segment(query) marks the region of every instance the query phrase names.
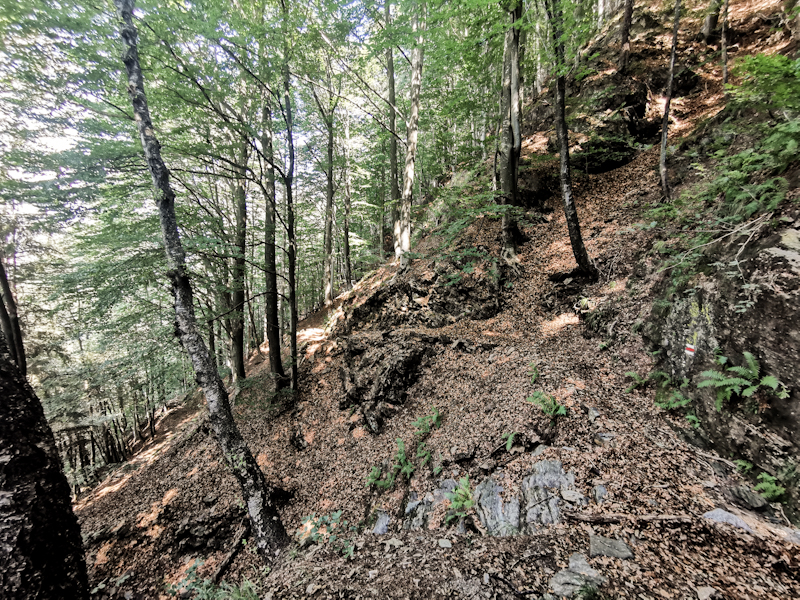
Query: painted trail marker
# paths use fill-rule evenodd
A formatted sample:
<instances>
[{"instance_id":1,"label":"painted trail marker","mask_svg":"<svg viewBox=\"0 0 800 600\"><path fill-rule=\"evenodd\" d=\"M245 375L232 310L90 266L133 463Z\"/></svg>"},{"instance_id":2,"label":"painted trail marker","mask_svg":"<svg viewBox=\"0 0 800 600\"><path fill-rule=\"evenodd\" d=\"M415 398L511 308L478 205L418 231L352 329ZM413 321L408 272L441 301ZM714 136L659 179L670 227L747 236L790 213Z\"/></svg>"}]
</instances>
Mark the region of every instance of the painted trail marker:
<instances>
[{"instance_id":1,"label":"painted trail marker","mask_svg":"<svg viewBox=\"0 0 800 600\"><path fill-rule=\"evenodd\" d=\"M691 358L695 356L696 349L695 345L690 344L686 344L685 349L686 356Z\"/></svg>"}]
</instances>

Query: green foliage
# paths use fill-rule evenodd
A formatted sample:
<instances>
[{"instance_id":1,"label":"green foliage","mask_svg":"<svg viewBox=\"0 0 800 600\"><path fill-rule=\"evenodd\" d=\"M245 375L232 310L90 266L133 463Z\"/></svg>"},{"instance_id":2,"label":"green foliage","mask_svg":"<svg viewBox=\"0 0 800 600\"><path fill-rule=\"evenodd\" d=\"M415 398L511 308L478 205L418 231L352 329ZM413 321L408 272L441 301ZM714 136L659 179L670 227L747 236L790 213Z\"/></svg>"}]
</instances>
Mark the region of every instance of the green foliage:
<instances>
[{"instance_id":1,"label":"green foliage","mask_svg":"<svg viewBox=\"0 0 800 600\"><path fill-rule=\"evenodd\" d=\"M513 446L514 439L519 432L511 432L503 433L501 437L506 440L505 447L507 452L509 452Z\"/></svg>"},{"instance_id":2,"label":"green foliage","mask_svg":"<svg viewBox=\"0 0 800 600\"><path fill-rule=\"evenodd\" d=\"M424 467L431 459L431 453L429 449L428 450L424 441L418 444L416 455L416 458L422 459L419 467Z\"/></svg>"},{"instance_id":3,"label":"green foliage","mask_svg":"<svg viewBox=\"0 0 800 600\"><path fill-rule=\"evenodd\" d=\"M429 434L432 429L437 429L441 427L442 417L437 407L434 406L431 414L422 416L412 423L417 430L414 434L423 437Z\"/></svg>"},{"instance_id":4,"label":"green foliage","mask_svg":"<svg viewBox=\"0 0 800 600\"><path fill-rule=\"evenodd\" d=\"M700 426L700 421L698 417L692 413L690 413L686 415L685 416L686 419L694 429L698 429Z\"/></svg>"},{"instance_id":5,"label":"green foliage","mask_svg":"<svg viewBox=\"0 0 800 600\"><path fill-rule=\"evenodd\" d=\"M201 579L196 572L203 561L195 560L187 571L186 576L177 584L170 584L166 586L166 593L174 597L187 593L196 600L259 600L260 596L256 587L252 582L245 580L240 586L234 586L224 582L218 585L207 579ZM102 589L96 589L92 590L93 594Z\"/></svg>"},{"instance_id":6,"label":"green foliage","mask_svg":"<svg viewBox=\"0 0 800 600\"><path fill-rule=\"evenodd\" d=\"M451 511L446 518L446 523L461 519L466 516L467 511L474 506L474 501L470 487L469 476L465 476L459 480L459 483L452 493L448 493L446 496L451 502Z\"/></svg>"},{"instance_id":7,"label":"green foliage","mask_svg":"<svg viewBox=\"0 0 800 600\"><path fill-rule=\"evenodd\" d=\"M768 388L776 398L784 399L788 397L789 393L787 388L773 376L764 376L759 379L760 369L759 363L751 353L744 351L745 364L740 366L731 366L722 371L707 370L700 373L705 379L698 384L699 388L712 387L716 389L716 410L720 412L724 403L729 402L733 397L750 398L762 388ZM721 356L716 360L720 366L724 366L728 361L727 357Z\"/></svg>"},{"instance_id":8,"label":"green foliage","mask_svg":"<svg viewBox=\"0 0 800 600\"><path fill-rule=\"evenodd\" d=\"M400 475L404 475L408 479L410 479L416 469L408 459L405 452L405 442L400 438L396 438L397 450L394 458L396 462L393 466L393 469L397 471Z\"/></svg>"},{"instance_id":9,"label":"green foliage","mask_svg":"<svg viewBox=\"0 0 800 600\"><path fill-rule=\"evenodd\" d=\"M745 475L749 474L753 467L753 464L748 461L742 459L738 459L733 461L736 465L738 471Z\"/></svg>"},{"instance_id":10,"label":"green foliage","mask_svg":"<svg viewBox=\"0 0 800 600\"><path fill-rule=\"evenodd\" d=\"M686 397L678 390L673 390L669 396L655 399L655 405L665 410L675 410L684 408L691 403L691 399Z\"/></svg>"},{"instance_id":11,"label":"green foliage","mask_svg":"<svg viewBox=\"0 0 800 600\"><path fill-rule=\"evenodd\" d=\"M309 540L315 544L328 543L338 550L347 558L353 557L354 547L352 542L342 537L341 531L357 531L356 527L347 527L348 521L340 519L343 511L339 510L329 515L322 515L318 517L314 514L304 517L301 521L303 525L298 530L295 536L302 540Z\"/></svg>"},{"instance_id":12,"label":"green foliage","mask_svg":"<svg viewBox=\"0 0 800 600\"><path fill-rule=\"evenodd\" d=\"M778 484L776 478L766 473L762 472L757 478L760 482L753 488L765 497L769 501L779 501L781 497L785 494L786 488Z\"/></svg>"},{"instance_id":13,"label":"green foliage","mask_svg":"<svg viewBox=\"0 0 800 600\"><path fill-rule=\"evenodd\" d=\"M564 405L560 404L555 397L540 391L536 391L530 396L526 400L540 407L542 411L552 419L551 423L554 424L558 417L567 415L567 409Z\"/></svg>"},{"instance_id":14,"label":"green foliage","mask_svg":"<svg viewBox=\"0 0 800 600\"><path fill-rule=\"evenodd\" d=\"M624 390L626 394L631 392L638 387L643 386L647 383L647 379L643 378L633 371L628 371L630 372L625 372L625 376L632 379L634 381Z\"/></svg>"},{"instance_id":15,"label":"green foliage","mask_svg":"<svg viewBox=\"0 0 800 600\"><path fill-rule=\"evenodd\" d=\"M743 78L739 87L730 86L729 90L735 100L742 105L749 105L764 109L790 110L795 111L800 110L800 59L793 59L778 53L770 55L760 54L747 56L738 64L734 71Z\"/></svg>"},{"instance_id":16,"label":"green foliage","mask_svg":"<svg viewBox=\"0 0 800 600\"><path fill-rule=\"evenodd\" d=\"M538 379L539 375L539 369L535 362L531 362L529 366L528 373L531 379L530 382L533 386Z\"/></svg>"}]
</instances>

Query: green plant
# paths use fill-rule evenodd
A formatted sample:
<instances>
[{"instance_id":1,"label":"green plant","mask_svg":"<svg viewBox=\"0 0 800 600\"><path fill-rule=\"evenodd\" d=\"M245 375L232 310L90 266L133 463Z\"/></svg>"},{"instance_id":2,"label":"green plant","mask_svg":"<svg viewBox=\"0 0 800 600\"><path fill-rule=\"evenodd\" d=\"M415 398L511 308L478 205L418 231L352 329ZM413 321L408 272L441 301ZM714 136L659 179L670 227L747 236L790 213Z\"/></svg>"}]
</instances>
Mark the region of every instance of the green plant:
<instances>
[{"instance_id":1,"label":"green plant","mask_svg":"<svg viewBox=\"0 0 800 600\"><path fill-rule=\"evenodd\" d=\"M429 434L432 429L437 429L441 427L442 417L437 407L434 406L432 414L421 417L415 421L413 423L417 430L414 434L421 436L425 436Z\"/></svg>"},{"instance_id":2,"label":"green plant","mask_svg":"<svg viewBox=\"0 0 800 600\"><path fill-rule=\"evenodd\" d=\"M789 393L785 385L773 376L765 376L759 379L760 369L759 363L751 353L744 351L745 364L741 366L729 366L723 371L716 371L708 370L700 373L705 379L698 384L698 388L716 387L716 408L719 413L724 403L730 401L733 397L750 398L762 388L769 388L777 398L784 399L788 397ZM719 356L717 360L718 364L724 367L728 361L727 357Z\"/></svg>"},{"instance_id":3,"label":"green plant","mask_svg":"<svg viewBox=\"0 0 800 600\"><path fill-rule=\"evenodd\" d=\"M539 375L539 371L538 367L535 362L531 362L528 370L528 374L531 378L531 383L533 386L538 379Z\"/></svg>"},{"instance_id":4,"label":"green plant","mask_svg":"<svg viewBox=\"0 0 800 600\"><path fill-rule=\"evenodd\" d=\"M197 569L204 563L196 559L188 569L185 577L177 584L170 584L166 586L166 593L172 596L186 597L187 594L196 600L259 600L259 594L255 585L251 582L246 580L240 585L234 586L224 582L218 585L207 579L201 579L197 574ZM94 589L91 593L97 593Z\"/></svg>"},{"instance_id":5,"label":"green plant","mask_svg":"<svg viewBox=\"0 0 800 600\"><path fill-rule=\"evenodd\" d=\"M513 446L514 437L519 433L514 431L502 434L502 439L506 440L505 447L507 452L509 452Z\"/></svg>"},{"instance_id":6,"label":"green plant","mask_svg":"<svg viewBox=\"0 0 800 600\"><path fill-rule=\"evenodd\" d=\"M463 518L468 510L474 506L474 501L470 487L469 476L465 476L459 480L459 483L452 493L445 494L450 501L451 505L451 511L446 518L446 523Z\"/></svg>"},{"instance_id":7,"label":"green plant","mask_svg":"<svg viewBox=\"0 0 800 600\"><path fill-rule=\"evenodd\" d=\"M768 501L778 501L786 492L786 488L778 484L776 478L766 473L761 473L757 478L760 482L753 488L765 497Z\"/></svg>"},{"instance_id":8,"label":"green plant","mask_svg":"<svg viewBox=\"0 0 800 600\"><path fill-rule=\"evenodd\" d=\"M690 424L694 429L698 429L700 426L700 421L698 417L692 413L688 413L690 414L685 415L685 417Z\"/></svg>"},{"instance_id":9,"label":"green plant","mask_svg":"<svg viewBox=\"0 0 800 600\"><path fill-rule=\"evenodd\" d=\"M736 465L738 471L745 475L749 474L753 467L753 464L748 461L739 459L733 461Z\"/></svg>"},{"instance_id":10,"label":"green plant","mask_svg":"<svg viewBox=\"0 0 800 600\"><path fill-rule=\"evenodd\" d=\"M422 459L420 466L423 467L431 460L431 452L427 448L425 442L420 442L417 448L416 457Z\"/></svg>"},{"instance_id":11,"label":"green plant","mask_svg":"<svg viewBox=\"0 0 800 600\"><path fill-rule=\"evenodd\" d=\"M550 416L552 420L551 423L555 423L558 416L567 416L567 408L558 402L556 398L540 391L536 391L525 400L539 406L546 415Z\"/></svg>"},{"instance_id":12,"label":"green plant","mask_svg":"<svg viewBox=\"0 0 800 600\"><path fill-rule=\"evenodd\" d=\"M625 376L634 380L625 390L624 389L625 393L630 393L635 389L646 384L648 379L643 378L633 371L628 371L630 372L625 372Z\"/></svg>"},{"instance_id":13,"label":"green plant","mask_svg":"<svg viewBox=\"0 0 800 600\"><path fill-rule=\"evenodd\" d=\"M341 519L342 511L340 510L328 515L322 515L318 517L313 514L302 519L302 525L295 535L301 540L309 540L314 543L328 543L340 551L347 559L353 555L354 547L351 541L344 538L338 533L346 529L348 522ZM348 531L356 531L356 527L351 526Z\"/></svg>"},{"instance_id":14,"label":"green plant","mask_svg":"<svg viewBox=\"0 0 800 600\"><path fill-rule=\"evenodd\" d=\"M407 479L410 479L415 469L412 463L407 458L405 450L405 442L400 438L396 438L397 446L397 450L394 458L396 462L392 468L401 475L405 475Z\"/></svg>"},{"instance_id":15,"label":"green plant","mask_svg":"<svg viewBox=\"0 0 800 600\"><path fill-rule=\"evenodd\" d=\"M669 396L665 397L661 396L660 398L658 395L655 401L655 405L665 410L674 410L686 407L691 401L691 399L686 397L679 391L673 390Z\"/></svg>"}]
</instances>

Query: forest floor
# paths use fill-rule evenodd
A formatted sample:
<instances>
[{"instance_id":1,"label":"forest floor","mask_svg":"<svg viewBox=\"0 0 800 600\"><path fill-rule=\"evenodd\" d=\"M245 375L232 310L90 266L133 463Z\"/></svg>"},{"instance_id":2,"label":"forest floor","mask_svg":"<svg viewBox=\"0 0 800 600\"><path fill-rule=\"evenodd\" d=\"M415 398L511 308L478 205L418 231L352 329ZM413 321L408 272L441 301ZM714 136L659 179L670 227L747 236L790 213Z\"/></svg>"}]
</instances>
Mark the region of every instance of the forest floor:
<instances>
[{"instance_id":1,"label":"forest floor","mask_svg":"<svg viewBox=\"0 0 800 600\"><path fill-rule=\"evenodd\" d=\"M800 539L776 507L772 519L745 509L732 500L731 489L745 484L729 461L684 442L681 433L690 425L654 406L652 389L625 390L633 382L625 373L648 374L655 363L637 332L649 314L660 279L649 251L659 232L639 225L648 206L660 200L656 147L614 172L576 177L575 195L587 248L602 272L597 282L584 282L568 276L574 264L559 197L550 199L544 217L521 226L527 240L519 246L517 272L507 276L498 313L486 319L457 318L442 327L366 325L352 318L353 310L399 276L425 282L441 257L415 259L403 274L398 264L386 264L325 310L302 322L301 389L292 405L273 396L263 355L252 356L248 378L234 401L237 420L268 480L292 495L280 511L290 535L301 528L303 517L336 513L358 530L339 530L355 549L351 557L344 556L335 543L295 544L267 570L246 540L222 578L233 583L252 582L262 598L540 598L552 590L551 581L580 552L607 580L600 588L615 598L800 598ZM164 434L77 504L95 597L144 598L168 597L167 585L189 593L191 577L209 578L232 549L244 516L235 479L225 468L200 408L179 408L163 421ZM508 498L519 493L522 479L542 460L559 460L589 503L559 522L529 535L502 538L484 535L472 508L463 534L444 524L447 500L421 530L402 529L408 500L436 490L442 479L468 477L473 488L490 474ZM392 355L401 336L435 340L435 351L423 360L404 401L386 414L380 434L370 433L360 411L341 407L347 344L356 339ZM435 410L441 414L441 426L424 435L432 462L384 492L364 484L372 468L392 461L401 438L410 451L419 435L419 420ZM677 105L684 132L720 109L722 93L712 67L702 74L706 85ZM463 245L498 248L499 223L481 217L462 234ZM623 541L633 554L629 559L590 555L590 538L597 536ZM527 399L537 390L553 396L568 410L554 421ZM717 507L739 516L750 529L716 523L702 516ZM607 306L613 318L592 330L580 315ZM388 534L370 533L379 512L389 516ZM593 499L599 485L608 493L600 504ZM475 272L472 281L486 280L490 274ZM516 440L505 450L509 432Z\"/></svg>"}]
</instances>

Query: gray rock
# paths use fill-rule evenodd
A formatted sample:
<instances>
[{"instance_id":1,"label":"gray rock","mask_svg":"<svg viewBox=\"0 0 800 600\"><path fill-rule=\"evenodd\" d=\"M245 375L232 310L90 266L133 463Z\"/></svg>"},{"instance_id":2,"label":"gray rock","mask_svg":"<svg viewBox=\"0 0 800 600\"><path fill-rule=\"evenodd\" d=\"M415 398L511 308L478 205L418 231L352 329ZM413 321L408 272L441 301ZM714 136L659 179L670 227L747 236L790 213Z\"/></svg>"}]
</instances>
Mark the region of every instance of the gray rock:
<instances>
[{"instance_id":1,"label":"gray rock","mask_svg":"<svg viewBox=\"0 0 800 600\"><path fill-rule=\"evenodd\" d=\"M539 444L534 450L532 453L532 457L537 457L543 454L544 452L548 447L547 445L543 444Z\"/></svg>"},{"instance_id":2,"label":"gray rock","mask_svg":"<svg viewBox=\"0 0 800 600\"><path fill-rule=\"evenodd\" d=\"M519 501L515 498L511 498L508 502L504 502L500 495L503 490L501 486L497 485L492 477L488 477L478 485L473 494L475 501L475 509L481 522L490 535L503 537L516 535L520 533L520 512Z\"/></svg>"},{"instance_id":3,"label":"gray rock","mask_svg":"<svg viewBox=\"0 0 800 600\"><path fill-rule=\"evenodd\" d=\"M633 558L633 554L630 548L624 542L597 535L590 535L590 557L600 556L613 557L623 559Z\"/></svg>"},{"instance_id":4,"label":"gray rock","mask_svg":"<svg viewBox=\"0 0 800 600\"><path fill-rule=\"evenodd\" d=\"M588 417L591 423L595 423L593 422L602 415L600 413L596 408L591 407L589 407L587 413L588 413Z\"/></svg>"},{"instance_id":5,"label":"gray rock","mask_svg":"<svg viewBox=\"0 0 800 600\"><path fill-rule=\"evenodd\" d=\"M718 597L717 591L714 587L707 586L696 588L698 600L710 600L714 598Z\"/></svg>"},{"instance_id":6,"label":"gray rock","mask_svg":"<svg viewBox=\"0 0 800 600\"><path fill-rule=\"evenodd\" d=\"M443 538L438 540L438 544L440 548L452 548L452 543L448 540Z\"/></svg>"},{"instance_id":7,"label":"gray rock","mask_svg":"<svg viewBox=\"0 0 800 600\"><path fill-rule=\"evenodd\" d=\"M603 585L608 580L589 565L585 557L581 554L573 554L570 558L568 568L561 571L554 576L550 582L550 586L558 597L571 597L579 590L587 585L598 586Z\"/></svg>"},{"instance_id":8,"label":"gray rock","mask_svg":"<svg viewBox=\"0 0 800 600\"><path fill-rule=\"evenodd\" d=\"M372 533L376 534L381 535L388 533L388 527L390 520L389 514L382 510L377 510L377 521Z\"/></svg>"},{"instance_id":9,"label":"gray rock","mask_svg":"<svg viewBox=\"0 0 800 600\"><path fill-rule=\"evenodd\" d=\"M710 520L720 523L728 524L746 531L752 534L752 531L748 525L740 518L722 509L718 508L704 514L703 517Z\"/></svg>"},{"instance_id":10,"label":"gray rock","mask_svg":"<svg viewBox=\"0 0 800 600\"><path fill-rule=\"evenodd\" d=\"M755 510L763 510L769 506L768 502L759 494L746 485L733 487L729 490L735 501L736 501L743 506Z\"/></svg>"},{"instance_id":11,"label":"gray rock","mask_svg":"<svg viewBox=\"0 0 800 600\"><path fill-rule=\"evenodd\" d=\"M603 503L608 492L606 487L602 485L596 485L593 489L592 494L595 501L598 505Z\"/></svg>"},{"instance_id":12,"label":"gray rock","mask_svg":"<svg viewBox=\"0 0 800 600\"><path fill-rule=\"evenodd\" d=\"M615 441L614 441L617 436L617 434L606 432L597 432L594 436L593 440L596 445L606 447L615 447Z\"/></svg>"},{"instance_id":13,"label":"gray rock","mask_svg":"<svg viewBox=\"0 0 800 600\"><path fill-rule=\"evenodd\" d=\"M532 533L541 526L560 522L560 504L562 500L569 503L582 505L586 503L586 499L575 488L575 478L573 473L564 473L562 463L557 460L544 460L535 464L532 473L522 481L522 529Z\"/></svg>"},{"instance_id":14,"label":"gray rock","mask_svg":"<svg viewBox=\"0 0 800 600\"><path fill-rule=\"evenodd\" d=\"M440 483L439 487L431 493L427 493L423 499L420 500L416 492L412 492L409 497L409 501L405 509L405 518L402 525L403 530L419 530L425 528L427 524L429 515L433 508L445 500L449 494L453 492L458 485L456 481L452 479L445 479Z\"/></svg>"}]
</instances>

